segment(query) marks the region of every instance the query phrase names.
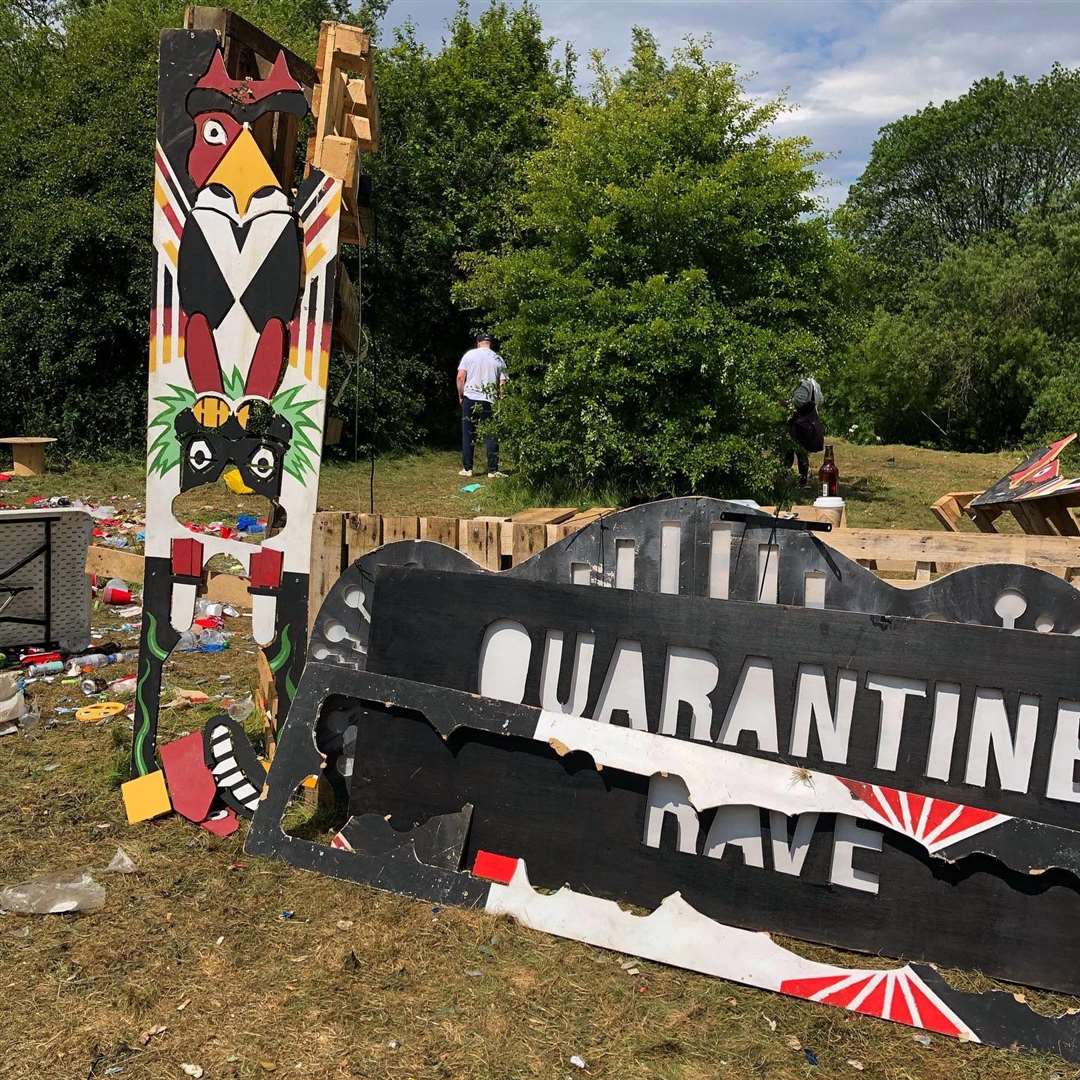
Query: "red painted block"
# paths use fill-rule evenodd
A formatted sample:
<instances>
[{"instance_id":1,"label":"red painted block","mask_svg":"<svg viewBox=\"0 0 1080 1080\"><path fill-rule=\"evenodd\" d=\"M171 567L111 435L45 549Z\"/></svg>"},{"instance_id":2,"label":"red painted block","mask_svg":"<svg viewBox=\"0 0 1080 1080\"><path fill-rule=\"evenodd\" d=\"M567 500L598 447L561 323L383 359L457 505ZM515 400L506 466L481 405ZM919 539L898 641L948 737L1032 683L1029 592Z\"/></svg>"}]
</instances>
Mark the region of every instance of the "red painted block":
<instances>
[{"instance_id":1,"label":"red painted block","mask_svg":"<svg viewBox=\"0 0 1080 1080\"><path fill-rule=\"evenodd\" d=\"M200 824L206 819L216 793L216 787L213 776L205 764L202 732L198 731L161 746L159 754L173 808L188 820Z\"/></svg>"},{"instance_id":2,"label":"red painted block","mask_svg":"<svg viewBox=\"0 0 1080 1080\"><path fill-rule=\"evenodd\" d=\"M276 589L280 586L283 562L283 552L268 548L264 548L251 555L249 577L250 587L257 588Z\"/></svg>"},{"instance_id":3,"label":"red painted block","mask_svg":"<svg viewBox=\"0 0 1080 1080\"><path fill-rule=\"evenodd\" d=\"M474 876L484 878L505 885L510 883L519 861L516 857L510 857L481 850L477 852L472 871Z\"/></svg>"},{"instance_id":4,"label":"red painted block","mask_svg":"<svg viewBox=\"0 0 1080 1080\"><path fill-rule=\"evenodd\" d=\"M201 577L202 573L203 545L197 540L189 538L173 539L171 543L172 570L173 576L186 577Z\"/></svg>"}]
</instances>

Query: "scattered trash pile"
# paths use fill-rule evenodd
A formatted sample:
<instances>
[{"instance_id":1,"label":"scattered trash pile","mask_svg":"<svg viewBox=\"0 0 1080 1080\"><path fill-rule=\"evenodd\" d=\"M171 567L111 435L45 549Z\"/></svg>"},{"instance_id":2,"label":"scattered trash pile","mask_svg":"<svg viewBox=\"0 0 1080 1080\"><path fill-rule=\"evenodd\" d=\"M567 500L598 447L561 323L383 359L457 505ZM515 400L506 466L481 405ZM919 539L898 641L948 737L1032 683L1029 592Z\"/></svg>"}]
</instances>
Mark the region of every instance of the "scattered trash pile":
<instances>
[{"instance_id":1,"label":"scattered trash pile","mask_svg":"<svg viewBox=\"0 0 1080 1080\"><path fill-rule=\"evenodd\" d=\"M93 520L92 535L94 544L119 549L141 551L145 538L145 511L141 501L126 499L123 503L97 504L77 498L62 496L29 496L24 501L23 508L30 509L70 508L87 512ZM232 522L218 520L207 523L185 522L185 528L192 533L241 540L260 537L266 534L269 521L264 517L242 513ZM17 509L10 504L0 502L0 509ZM4 474L0 474L0 482L4 482Z\"/></svg>"},{"instance_id":2,"label":"scattered trash pile","mask_svg":"<svg viewBox=\"0 0 1080 1080\"><path fill-rule=\"evenodd\" d=\"M16 657L0 653L0 688L0 736L29 733L42 718L31 695L35 684L50 685L57 683L72 689L52 710L45 726L54 727L72 720L96 725L122 715L133 718L137 685L138 640L142 611L141 598L129 583L114 577L106 581L90 578L97 616L91 635L92 644L86 651L72 655L57 650L23 649ZM229 647L233 633L225 629L225 619L241 617L236 606L199 598L192 627L181 636L176 652L220 653ZM164 707L172 708L211 703L211 698L201 691L176 689L173 700ZM249 696L246 708L224 692L217 697L229 714L244 722L254 707ZM110 625L112 617L122 620ZM76 691L86 700L81 703Z\"/></svg>"}]
</instances>

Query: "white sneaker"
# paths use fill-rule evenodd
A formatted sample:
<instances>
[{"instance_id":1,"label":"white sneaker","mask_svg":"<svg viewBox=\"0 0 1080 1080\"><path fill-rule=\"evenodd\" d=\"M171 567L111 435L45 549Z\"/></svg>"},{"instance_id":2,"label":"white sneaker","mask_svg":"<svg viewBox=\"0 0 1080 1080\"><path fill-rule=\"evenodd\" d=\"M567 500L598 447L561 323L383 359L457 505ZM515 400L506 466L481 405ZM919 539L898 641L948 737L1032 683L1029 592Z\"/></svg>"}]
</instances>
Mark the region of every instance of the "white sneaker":
<instances>
[{"instance_id":1,"label":"white sneaker","mask_svg":"<svg viewBox=\"0 0 1080 1080\"><path fill-rule=\"evenodd\" d=\"M506 478L507 474L498 470L493 472L488 472L486 476L490 479L501 478Z\"/></svg>"},{"instance_id":2,"label":"white sneaker","mask_svg":"<svg viewBox=\"0 0 1080 1080\"><path fill-rule=\"evenodd\" d=\"M458 475L462 477L473 477L473 470L463 468L459 471Z\"/></svg>"}]
</instances>

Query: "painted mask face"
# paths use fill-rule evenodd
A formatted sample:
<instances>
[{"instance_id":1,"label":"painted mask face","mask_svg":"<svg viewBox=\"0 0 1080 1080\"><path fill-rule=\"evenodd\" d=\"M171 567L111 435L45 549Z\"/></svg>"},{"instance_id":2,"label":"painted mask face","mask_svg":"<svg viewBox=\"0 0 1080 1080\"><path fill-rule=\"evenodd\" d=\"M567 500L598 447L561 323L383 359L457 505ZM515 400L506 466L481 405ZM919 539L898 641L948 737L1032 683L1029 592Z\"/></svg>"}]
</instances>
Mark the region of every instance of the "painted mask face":
<instances>
[{"instance_id":1,"label":"painted mask face","mask_svg":"<svg viewBox=\"0 0 1080 1080\"><path fill-rule=\"evenodd\" d=\"M227 469L236 468L245 487L254 493L276 501L280 495L284 459L292 438L292 425L263 401L244 402L233 412L226 401L216 398L204 398L176 416L175 427L181 450L180 468L181 492L217 481Z\"/></svg>"}]
</instances>

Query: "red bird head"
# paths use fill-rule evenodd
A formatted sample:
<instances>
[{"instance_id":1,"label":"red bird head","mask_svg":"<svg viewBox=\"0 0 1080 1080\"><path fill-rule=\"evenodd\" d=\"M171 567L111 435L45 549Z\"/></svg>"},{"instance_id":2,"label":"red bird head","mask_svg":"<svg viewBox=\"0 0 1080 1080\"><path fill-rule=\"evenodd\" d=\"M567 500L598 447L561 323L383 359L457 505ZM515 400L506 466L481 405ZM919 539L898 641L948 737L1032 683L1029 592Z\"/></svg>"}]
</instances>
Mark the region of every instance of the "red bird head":
<instances>
[{"instance_id":1,"label":"red bird head","mask_svg":"<svg viewBox=\"0 0 1080 1080\"><path fill-rule=\"evenodd\" d=\"M280 186L249 131L253 123L267 113L281 112L303 117L309 110L301 85L290 75L284 53L279 53L267 77L263 79L232 79L227 73L220 49L215 49L210 65L189 93L186 105L194 125L194 141L187 160L188 173L199 189L214 179L234 192L239 212L243 214L253 192L269 185ZM236 180L244 173L245 178L238 191Z\"/></svg>"}]
</instances>

